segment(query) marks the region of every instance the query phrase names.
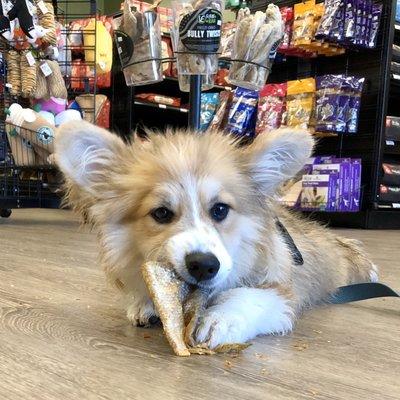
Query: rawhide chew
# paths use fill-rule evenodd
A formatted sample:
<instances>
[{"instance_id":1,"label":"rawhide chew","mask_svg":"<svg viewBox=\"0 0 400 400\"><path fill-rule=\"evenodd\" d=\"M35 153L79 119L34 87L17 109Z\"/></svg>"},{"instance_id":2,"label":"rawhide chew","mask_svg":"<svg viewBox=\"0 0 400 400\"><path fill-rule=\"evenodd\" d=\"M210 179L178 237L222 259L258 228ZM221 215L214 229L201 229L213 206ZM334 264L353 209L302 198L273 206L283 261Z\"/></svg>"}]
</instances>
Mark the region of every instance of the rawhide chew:
<instances>
[{"instance_id":1,"label":"rawhide chew","mask_svg":"<svg viewBox=\"0 0 400 400\"><path fill-rule=\"evenodd\" d=\"M184 341L184 322L182 306L182 298L185 297L185 292L187 289L187 285L176 277L176 275L172 268L156 262L147 262L142 267L142 275L147 286L156 309L163 324L165 334L175 354L179 356L189 356L190 353Z\"/></svg>"},{"instance_id":2,"label":"rawhide chew","mask_svg":"<svg viewBox=\"0 0 400 400\"><path fill-rule=\"evenodd\" d=\"M264 85L268 77L271 65L278 47L283 37L284 31L284 25L281 13L278 7L272 4L269 4L265 13L258 10L255 14L250 14L247 8L238 12L237 26L233 44L232 55L232 63L228 79L231 84L241 87L253 90L260 90Z\"/></svg>"}]
</instances>

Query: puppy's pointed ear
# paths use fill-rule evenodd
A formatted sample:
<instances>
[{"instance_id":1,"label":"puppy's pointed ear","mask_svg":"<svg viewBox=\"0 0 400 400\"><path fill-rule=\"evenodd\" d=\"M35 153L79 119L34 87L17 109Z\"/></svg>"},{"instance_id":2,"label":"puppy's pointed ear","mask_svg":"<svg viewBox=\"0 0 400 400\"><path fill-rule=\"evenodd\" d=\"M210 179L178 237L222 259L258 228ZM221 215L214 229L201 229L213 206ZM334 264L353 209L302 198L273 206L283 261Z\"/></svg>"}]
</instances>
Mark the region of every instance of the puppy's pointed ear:
<instances>
[{"instance_id":1,"label":"puppy's pointed ear","mask_svg":"<svg viewBox=\"0 0 400 400\"><path fill-rule=\"evenodd\" d=\"M312 152L314 141L310 133L304 130L289 129L277 130L257 136L252 144L244 150L246 163L251 177L263 194L272 196L280 185L285 181L293 177L306 163Z\"/></svg>"},{"instance_id":2,"label":"puppy's pointed ear","mask_svg":"<svg viewBox=\"0 0 400 400\"><path fill-rule=\"evenodd\" d=\"M110 182L113 171L118 167L118 162L127 151L127 147L120 138L104 129L100 128L85 121L72 121L61 126L56 133L56 138L55 147L57 163L67 178L80 189L95 197L98 197Z\"/></svg>"}]
</instances>

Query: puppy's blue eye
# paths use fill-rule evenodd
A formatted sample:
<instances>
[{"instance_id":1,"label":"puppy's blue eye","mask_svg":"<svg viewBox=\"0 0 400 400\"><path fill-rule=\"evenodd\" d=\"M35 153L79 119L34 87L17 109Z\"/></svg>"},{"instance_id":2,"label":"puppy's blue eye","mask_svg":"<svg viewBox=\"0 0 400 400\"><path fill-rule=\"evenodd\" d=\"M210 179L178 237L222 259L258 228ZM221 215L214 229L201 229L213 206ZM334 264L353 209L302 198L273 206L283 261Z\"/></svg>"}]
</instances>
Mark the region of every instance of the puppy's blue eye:
<instances>
[{"instance_id":1,"label":"puppy's blue eye","mask_svg":"<svg viewBox=\"0 0 400 400\"><path fill-rule=\"evenodd\" d=\"M161 207L154 209L151 213L152 218L157 222L161 224L166 224L171 222L174 216L174 214L172 211L165 207Z\"/></svg>"},{"instance_id":2,"label":"puppy's blue eye","mask_svg":"<svg viewBox=\"0 0 400 400\"><path fill-rule=\"evenodd\" d=\"M210 210L210 215L212 219L218 222L220 222L224 220L227 216L229 212L230 208L230 206L226 204L222 203L215 203Z\"/></svg>"}]
</instances>

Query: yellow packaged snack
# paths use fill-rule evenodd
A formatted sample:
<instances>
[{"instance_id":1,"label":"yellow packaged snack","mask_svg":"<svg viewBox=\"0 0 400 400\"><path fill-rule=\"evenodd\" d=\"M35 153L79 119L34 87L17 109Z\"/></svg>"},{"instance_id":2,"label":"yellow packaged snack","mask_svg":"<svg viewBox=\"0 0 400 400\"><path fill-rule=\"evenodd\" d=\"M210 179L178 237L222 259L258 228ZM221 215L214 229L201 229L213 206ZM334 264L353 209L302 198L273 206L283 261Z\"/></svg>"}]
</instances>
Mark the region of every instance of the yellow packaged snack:
<instances>
[{"instance_id":1,"label":"yellow packaged snack","mask_svg":"<svg viewBox=\"0 0 400 400\"><path fill-rule=\"evenodd\" d=\"M296 80L287 82L287 101L286 122L287 126L297 128L308 129L312 129L313 124L312 121L312 117L314 108L316 87L315 80L314 78L306 78L308 79Z\"/></svg>"},{"instance_id":2,"label":"yellow packaged snack","mask_svg":"<svg viewBox=\"0 0 400 400\"><path fill-rule=\"evenodd\" d=\"M84 46L89 48L85 50L85 61L91 63L96 62L96 67L100 75L111 71L112 64L113 44L111 35L107 30L102 21L96 20L92 18L83 30ZM95 50L89 49L95 47Z\"/></svg>"},{"instance_id":3,"label":"yellow packaged snack","mask_svg":"<svg viewBox=\"0 0 400 400\"><path fill-rule=\"evenodd\" d=\"M303 45L309 45L313 38L314 17L315 11L315 0L311 0L303 3L299 3L294 5L294 17L292 39L292 45L299 47Z\"/></svg>"}]
</instances>

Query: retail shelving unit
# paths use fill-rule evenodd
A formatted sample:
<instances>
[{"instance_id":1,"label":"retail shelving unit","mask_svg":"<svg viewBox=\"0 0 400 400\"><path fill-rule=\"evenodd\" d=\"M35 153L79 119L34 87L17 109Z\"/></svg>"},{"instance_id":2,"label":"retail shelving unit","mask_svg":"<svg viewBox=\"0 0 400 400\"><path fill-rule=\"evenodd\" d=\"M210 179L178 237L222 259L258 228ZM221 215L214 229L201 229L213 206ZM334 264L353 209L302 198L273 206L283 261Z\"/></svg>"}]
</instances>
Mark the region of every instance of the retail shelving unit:
<instances>
[{"instance_id":1,"label":"retail shelving unit","mask_svg":"<svg viewBox=\"0 0 400 400\"><path fill-rule=\"evenodd\" d=\"M0 76L0 108L1 112L0 119L0 217L10 217L12 208L58 208L61 201L59 190L61 179L55 166L44 163L42 165L20 165L12 151L11 146L6 133L5 112L12 103L18 103L25 107L29 107L29 100L16 96L12 96L6 84L8 70L5 61L5 53L15 47L14 42L10 43L1 38L0 45L0 52L3 57L2 68ZM91 18L97 16L97 9L96 0L51 0L54 8L56 19L64 23L67 28L60 33L65 36L65 44L67 36L71 33L68 27L70 20ZM96 61L91 64L93 75L89 78L82 78L82 89L72 89L71 76L66 75L65 78L69 99L73 99L77 94L93 94L93 99L83 111L95 115L96 73ZM16 149L20 154L26 152L29 147L29 142L25 142ZM70 69L72 65L72 59L59 64L61 69ZM96 53L95 46L83 46L81 50L84 51L89 49ZM96 30L91 31L86 34L96 35ZM66 49L71 50L67 44Z\"/></svg>"},{"instance_id":2,"label":"retail shelving unit","mask_svg":"<svg viewBox=\"0 0 400 400\"><path fill-rule=\"evenodd\" d=\"M400 80L398 86L397 93L394 89L396 82L390 75L390 65L392 54L392 45L394 38L400 38L400 30L395 29L395 14L396 0L384 0L378 42L376 49L357 50L348 50L344 55L332 57L319 57L311 59L303 59L288 57L286 61L275 65L269 78L269 82L282 82L287 80L311 77L327 74L348 74L366 78L366 83L362 97L358 133L333 137L319 138L315 154L322 155L335 155L339 157L362 158L362 195L361 210L357 212L315 212L311 214L314 218L328 222L334 226L370 228L400 228L400 210L390 207L382 207L379 197L379 192L382 162L387 148L385 137L386 116L397 108L397 114L389 115L400 115L400 110L394 101L400 95ZM269 2L254 0L251 5L251 11L264 10ZM276 2L280 6L292 6L299 1L285 0ZM395 144L396 151L400 154L400 144Z\"/></svg>"},{"instance_id":3,"label":"retail shelving unit","mask_svg":"<svg viewBox=\"0 0 400 400\"><path fill-rule=\"evenodd\" d=\"M386 143L385 134L386 115L400 115L400 110L397 105L400 94L400 81L391 75L390 68L393 41L400 43L400 24L395 24L395 14L396 0L382 0L383 8L377 46L376 49L349 50L343 55L332 57L320 57L309 59L288 57L282 62L275 62L267 82L275 83L327 74L345 74L366 77L366 82L362 97L358 133L319 138L316 150L317 155L335 155L339 157L362 158L362 197L360 212L313 212L312 217L329 223L334 226L370 228L400 228L400 211L395 205L383 204L380 200L379 192L382 162L388 152L400 159L400 143ZM186 126L188 122L186 114L170 108L156 108L151 104L134 101L132 89L122 88L123 82L117 75L114 83L120 82L113 90L125 93L130 89L131 103L124 102L121 112L130 109L129 124L129 132L136 127L146 126L156 128L163 128L167 125ZM165 79L164 81L153 86L136 88L137 92L149 92L182 97L183 104L187 104L187 94L180 93L176 79ZM265 10L270 1L254 0L247 3L252 11ZM273 1L279 6L293 6L298 0ZM114 127L121 131L118 120ZM224 89L220 87L211 90Z\"/></svg>"}]
</instances>

